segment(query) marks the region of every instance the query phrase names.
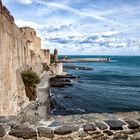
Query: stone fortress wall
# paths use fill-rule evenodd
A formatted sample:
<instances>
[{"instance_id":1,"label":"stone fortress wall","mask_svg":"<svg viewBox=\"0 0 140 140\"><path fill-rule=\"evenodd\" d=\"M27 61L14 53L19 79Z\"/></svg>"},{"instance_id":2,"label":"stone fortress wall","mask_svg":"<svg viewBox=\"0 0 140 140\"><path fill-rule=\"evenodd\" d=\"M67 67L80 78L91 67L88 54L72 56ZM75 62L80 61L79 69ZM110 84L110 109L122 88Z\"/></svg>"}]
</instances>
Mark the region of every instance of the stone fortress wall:
<instances>
[{"instance_id":1,"label":"stone fortress wall","mask_svg":"<svg viewBox=\"0 0 140 140\"><path fill-rule=\"evenodd\" d=\"M50 64L50 50L48 49L41 49L41 38L37 37L36 35L36 31L33 29L29 27L24 27L19 29L21 30L21 31L25 40L26 40L27 46L26 50L25 51L25 52L27 55L26 61L28 65L32 66L32 68L35 64L35 63L39 62L43 62L49 64Z\"/></svg>"},{"instance_id":2,"label":"stone fortress wall","mask_svg":"<svg viewBox=\"0 0 140 140\"><path fill-rule=\"evenodd\" d=\"M23 66L26 62L26 57L24 52L27 45L25 40L23 37L21 32L14 22L14 18L10 15L10 13L6 7L2 5L2 1L0 0L0 115L8 116L9 115L15 115L20 107L21 106L25 105L28 103L28 99L26 97L24 89L24 86L19 73L19 68Z\"/></svg>"},{"instance_id":3,"label":"stone fortress wall","mask_svg":"<svg viewBox=\"0 0 140 140\"><path fill-rule=\"evenodd\" d=\"M20 73L20 72L24 70L28 67L34 70L37 74L41 74L43 71L42 72L43 67L42 63L47 63L49 66L50 62L50 50L48 49L41 49L41 40L40 38L36 36L36 34L35 30L29 27L19 28L17 26L14 21L14 17L10 14L9 10L3 5L2 6L2 1L0 0L0 116L15 116L21 108L26 106L29 102L27 96L26 98L25 89Z\"/></svg>"}]
</instances>

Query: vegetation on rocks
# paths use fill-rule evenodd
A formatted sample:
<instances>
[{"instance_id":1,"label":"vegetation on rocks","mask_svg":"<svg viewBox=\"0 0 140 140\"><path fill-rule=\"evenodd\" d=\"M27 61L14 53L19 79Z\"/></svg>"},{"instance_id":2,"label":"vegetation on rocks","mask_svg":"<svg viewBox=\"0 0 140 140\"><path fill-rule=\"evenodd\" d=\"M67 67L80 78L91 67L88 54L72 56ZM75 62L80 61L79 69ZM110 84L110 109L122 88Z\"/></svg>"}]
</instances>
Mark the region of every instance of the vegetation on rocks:
<instances>
[{"instance_id":1,"label":"vegetation on rocks","mask_svg":"<svg viewBox=\"0 0 140 140\"><path fill-rule=\"evenodd\" d=\"M41 81L40 80L37 74L31 70L26 70L28 71L23 71L21 74L23 81L25 85L26 95L29 99L30 101L35 100L36 100L37 96L36 92L36 88L35 84L37 84Z\"/></svg>"},{"instance_id":2,"label":"vegetation on rocks","mask_svg":"<svg viewBox=\"0 0 140 140\"><path fill-rule=\"evenodd\" d=\"M28 71L23 71L21 74L23 81L25 85L25 86L29 86L37 84L41 81L40 80L37 74L31 70L26 70Z\"/></svg>"}]
</instances>

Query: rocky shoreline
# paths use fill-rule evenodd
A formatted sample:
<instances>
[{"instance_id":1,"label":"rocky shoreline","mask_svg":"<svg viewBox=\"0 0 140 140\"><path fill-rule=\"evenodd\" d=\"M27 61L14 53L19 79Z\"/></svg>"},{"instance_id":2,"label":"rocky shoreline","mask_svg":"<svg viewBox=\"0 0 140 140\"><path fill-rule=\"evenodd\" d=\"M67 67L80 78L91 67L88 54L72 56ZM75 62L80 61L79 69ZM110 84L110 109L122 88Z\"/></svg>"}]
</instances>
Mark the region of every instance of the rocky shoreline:
<instances>
[{"instance_id":1,"label":"rocky shoreline","mask_svg":"<svg viewBox=\"0 0 140 140\"><path fill-rule=\"evenodd\" d=\"M95 70L93 68L84 66L78 66L68 65L64 65L63 68L65 69L69 69L82 70Z\"/></svg>"},{"instance_id":2,"label":"rocky shoreline","mask_svg":"<svg viewBox=\"0 0 140 140\"><path fill-rule=\"evenodd\" d=\"M56 75L56 76L51 78L50 81L50 91L51 89L50 101L51 115L57 114L61 115L59 114L63 115L68 113L66 109L58 103L57 104L57 100L54 94L55 91L53 90L61 90L61 88L72 86L74 86L73 82L72 80L80 77L78 76L77 76L69 74L66 74L62 75ZM64 94L64 99L71 99L72 97L68 95L65 96Z\"/></svg>"},{"instance_id":3,"label":"rocky shoreline","mask_svg":"<svg viewBox=\"0 0 140 140\"><path fill-rule=\"evenodd\" d=\"M72 86L73 84L71 81L71 79L75 79L80 77L78 76L73 75L69 74L65 74L67 75L57 75L54 77L50 79L50 87L59 87L60 88L68 86Z\"/></svg>"}]
</instances>

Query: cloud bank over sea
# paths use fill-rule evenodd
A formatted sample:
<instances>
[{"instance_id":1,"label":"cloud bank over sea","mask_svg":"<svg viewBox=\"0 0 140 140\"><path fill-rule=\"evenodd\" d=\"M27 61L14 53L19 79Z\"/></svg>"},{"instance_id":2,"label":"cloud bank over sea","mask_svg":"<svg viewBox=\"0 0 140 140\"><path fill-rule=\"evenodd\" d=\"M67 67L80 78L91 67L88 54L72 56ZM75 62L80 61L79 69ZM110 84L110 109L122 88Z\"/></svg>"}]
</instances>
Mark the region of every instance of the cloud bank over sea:
<instances>
[{"instance_id":1,"label":"cloud bank over sea","mask_svg":"<svg viewBox=\"0 0 140 140\"><path fill-rule=\"evenodd\" d=\"M39 35L42 39L42 48L51 48L51 50L58 47L60 54L87 54L94 55L92 54L109 55L140 55L140 0L74 0L76 1L70 0L17 0L13 1L9 0L5 0L4 3L8 8L11 12L12 15L14 15L16 23L19 27L24 26L30 26L36 29Z\"/></svg>"}]
</instances>

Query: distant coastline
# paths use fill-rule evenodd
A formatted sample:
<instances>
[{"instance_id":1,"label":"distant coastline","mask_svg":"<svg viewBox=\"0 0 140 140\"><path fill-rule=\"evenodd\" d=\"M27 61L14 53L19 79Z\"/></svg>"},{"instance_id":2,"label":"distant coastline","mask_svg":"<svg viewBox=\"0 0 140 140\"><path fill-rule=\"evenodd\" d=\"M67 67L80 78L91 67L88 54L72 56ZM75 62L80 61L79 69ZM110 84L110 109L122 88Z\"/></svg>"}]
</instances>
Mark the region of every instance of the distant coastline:
<instances>
[{"instance_id":1,"label":"distant coastline","mask_svg":"<svg viewBox=\"0 0 140 140\"><path fill-rule=\"evenodd\" d=\"M84 57L80 57L80 56L75 58L74 56L73 58L66 56L64 56L62 57L57 61L66 63L79 61L80 62L107 62L111 60L111 58L109 57L87 57L89 56L82 58Z\"/></svg>"}]
</instances>

